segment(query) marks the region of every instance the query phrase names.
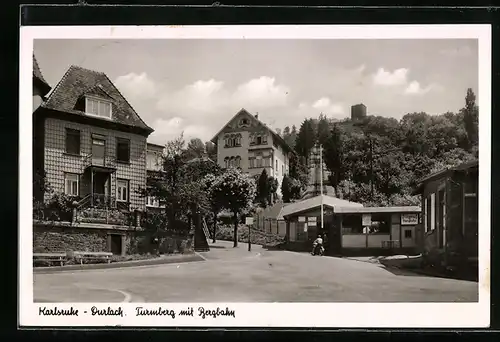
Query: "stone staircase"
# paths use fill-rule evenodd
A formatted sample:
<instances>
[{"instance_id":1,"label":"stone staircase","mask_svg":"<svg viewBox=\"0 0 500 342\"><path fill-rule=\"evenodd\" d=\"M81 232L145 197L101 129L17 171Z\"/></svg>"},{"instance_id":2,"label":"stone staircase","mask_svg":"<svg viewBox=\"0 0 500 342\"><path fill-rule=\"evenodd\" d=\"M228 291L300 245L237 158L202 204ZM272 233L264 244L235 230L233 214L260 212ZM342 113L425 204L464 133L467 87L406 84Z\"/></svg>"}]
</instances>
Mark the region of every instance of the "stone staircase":
<instances>
[{"instance_id":1,"label":"stone staircase","mask_svg":"<svg viewBox=\"0 0 500 342\"><path fill-rule=\"evenodd\" d=\"M208 227L204 218L200 218L198 225L197 223L195 228L194 243L194 250L198 252L202 252L209 251L210 249L208 242L209 234Z\"/></svg>"}]
</instances>

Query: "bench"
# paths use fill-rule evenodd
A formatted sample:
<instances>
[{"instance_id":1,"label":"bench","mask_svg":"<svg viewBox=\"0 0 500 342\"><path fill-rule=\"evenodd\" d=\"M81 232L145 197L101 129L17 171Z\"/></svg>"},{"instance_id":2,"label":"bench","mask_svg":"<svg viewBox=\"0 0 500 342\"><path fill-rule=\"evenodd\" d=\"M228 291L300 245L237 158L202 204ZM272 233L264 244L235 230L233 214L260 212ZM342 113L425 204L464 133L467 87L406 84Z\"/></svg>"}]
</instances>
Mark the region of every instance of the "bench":
<instances>
[{"instance_id":1,"label":"bench","mask_svg":"<svg viewBox=\"0 0 500 342\"><path fill-rule=\"evenodd\" d=\"M109 264L111 262L111 258L113 254L108 252L78 252L76 251L72 253L73 257L81 263L82 265L84 260L94 260L105 261Z\"/></svg>"},{"instance_id":2,"label":"bench","mask_svg":"<svg viewBox=\"0 0 500 342\"><path fill-rule=\"evenodd\" d=\"M382 248L389 249L393 248L397 248L399 243L399 241L397 240L384 240L386 241L382 241Z\"/></svg>"},{"instance_id":3,"label":"bench","mask_svg":"<svg viewBox=\"0 0 500 342\"><path fill-rule=\"evenodd\" d=\"M57 262L62 266L63 266L67 256L67 254L63 252L61 253L33 253L33 261L44 261L50 263Z\"/></svg>"}]
</instances>

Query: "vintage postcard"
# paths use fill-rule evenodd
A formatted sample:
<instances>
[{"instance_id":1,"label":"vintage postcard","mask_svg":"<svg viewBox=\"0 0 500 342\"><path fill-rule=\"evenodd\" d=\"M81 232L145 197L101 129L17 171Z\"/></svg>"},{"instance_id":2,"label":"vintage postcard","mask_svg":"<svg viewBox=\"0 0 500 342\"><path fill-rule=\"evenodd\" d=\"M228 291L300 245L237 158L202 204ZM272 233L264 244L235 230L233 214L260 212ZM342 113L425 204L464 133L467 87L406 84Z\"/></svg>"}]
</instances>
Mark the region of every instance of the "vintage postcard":
<instances>
[{"instance_id":1,"label":"vintage postcard","mask_svg":"<svg viewBox=\"0 0 500 342\"><path fill-rule=\"evenodd\" d=\"M20 212L33 215L20 215L20 326L101 326L344 327L353 328L382 327L488 327L490 318L490 192L491 31L490 25L391 25L303 26L21 27L20 62Z\"/></svg>"}]
</instances>

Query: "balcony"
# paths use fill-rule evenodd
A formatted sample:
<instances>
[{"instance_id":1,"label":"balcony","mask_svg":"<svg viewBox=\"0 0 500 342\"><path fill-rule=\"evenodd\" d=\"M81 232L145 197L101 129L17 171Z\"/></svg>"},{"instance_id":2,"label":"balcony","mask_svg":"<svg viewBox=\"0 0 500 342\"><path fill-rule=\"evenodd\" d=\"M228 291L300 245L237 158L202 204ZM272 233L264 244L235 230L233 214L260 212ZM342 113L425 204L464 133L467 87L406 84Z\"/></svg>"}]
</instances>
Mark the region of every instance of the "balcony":
<instances>
[{"instance_id":1,"label":"balcony","mask_svg":"<svg viewBox=\"0 0 500 342\"><path fill-rule=\"evenodd\" d=\"M91 169L102 172L108 172L112 173L112 172L116 171L116 161L114 157L108 156L96 156L92 154L88 154L84 159L83 164L83 170Z\"/></svg>"}]
</instances>

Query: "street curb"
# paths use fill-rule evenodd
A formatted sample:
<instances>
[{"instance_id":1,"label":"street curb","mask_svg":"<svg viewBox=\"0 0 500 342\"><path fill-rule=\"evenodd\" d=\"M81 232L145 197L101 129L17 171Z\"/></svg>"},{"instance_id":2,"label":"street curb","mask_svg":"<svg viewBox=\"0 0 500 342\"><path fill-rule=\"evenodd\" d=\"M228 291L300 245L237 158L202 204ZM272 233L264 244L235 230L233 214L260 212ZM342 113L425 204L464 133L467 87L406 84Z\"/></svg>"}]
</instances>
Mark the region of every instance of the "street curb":
<instances>
[{"instance_id":1,"label":"street curb","mask_svg":"<svg viewBox=\"0 0 500 342\"><path fill-rule=\"evenodd\" d=\"M74 265L61 266L43 267L33 267L33 273L43 274L70 271L96 270L103 269L114 269L130 267L149 266L177 263L194 262L205 261L206 259L195 252L194 254L178 256L170 256L152 259L131 261L118 262L107 264L96 264Z\"/></svg>"}]
</instances>

